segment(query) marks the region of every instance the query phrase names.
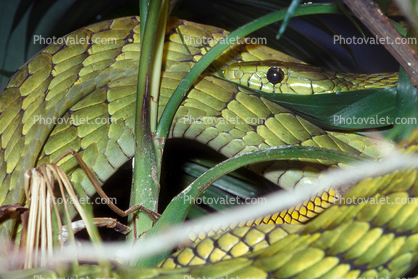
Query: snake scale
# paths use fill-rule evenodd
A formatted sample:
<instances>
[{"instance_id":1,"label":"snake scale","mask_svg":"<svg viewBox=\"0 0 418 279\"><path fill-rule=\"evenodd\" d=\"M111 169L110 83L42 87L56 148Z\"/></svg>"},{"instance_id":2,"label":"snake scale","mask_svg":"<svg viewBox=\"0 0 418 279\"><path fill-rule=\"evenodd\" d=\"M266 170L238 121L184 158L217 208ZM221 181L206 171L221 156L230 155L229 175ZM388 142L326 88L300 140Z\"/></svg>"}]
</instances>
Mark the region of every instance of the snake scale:
<instances>
[{"instance_id":1,"label":"snake scale","mask_svg":"<svg viewBox=\"0 0 418 279\"><path fill-rule=\"evenodd\" d=\"M50 162L69 147L78 151L87 164L102 183L135 154L133 131L139 51L139 17L128 17L98 23L76 31L67 36L68 41L48 46L28 62L11 78L0 98L0 162L0 205L13 204L22 200L23 172L31 167ZM385 204L335 204L307 224L268 224L238 228L208 237L172 255L158 268L116 268L113 275L123 278L290 278L343 278L400 276L417 264L418 224L418 205L414 203L399 204L389 202ZM224 70L225 76L251 87L272 92L308 94L368 87L381 87L397 84L397 74L371 76L330 72L303 64L293 58L261 45L238 44L218 58L213 69L208 69L194 85L178 110L170 131L170 136L192 139L207 145L228 157L264 147L286 145L316 146L379 157L379 150L370 139L357 135L330 133L319 128L284 108L236 84L217 77L217 70ZM227 34L226 30L170 18L167 29L159 106L160 114L173 91L187 72L213 44ZM366 179L351 189L346 195L361 198L386 198L390 201L415 197L418 192L418 172L414 169L398 171L384 176ZM296 161L255 165L253 169L284 188L290 189L311 181L323 168L319 159L317 163ZM91 196L94 192L93 186L71 158L60 165L64 170L71 171L71 181ZM13 220L2 217L1 236L12 237L14 225ZM329 197L306 203L305 212L318 210ZM184 43L184 37L211 39L206 46L199 43ZM274 85L268 79L270 68L275 68ZM113 39L112 43L95 43L101 39ZM262 123L248 123L247 119L262 119ZM289 222L284 214L277 223ZM230 124L229 119L240 119L240 123ZM236 62L250 62L246 68ZM73 38L78 44L68 43ZM90 119L87 124L79 119ZM96 272L92 266L89 272ZM61 120L50 122L46 119ZM411 140L412 149L415 141Z\"/></svg>"}]
</instances>

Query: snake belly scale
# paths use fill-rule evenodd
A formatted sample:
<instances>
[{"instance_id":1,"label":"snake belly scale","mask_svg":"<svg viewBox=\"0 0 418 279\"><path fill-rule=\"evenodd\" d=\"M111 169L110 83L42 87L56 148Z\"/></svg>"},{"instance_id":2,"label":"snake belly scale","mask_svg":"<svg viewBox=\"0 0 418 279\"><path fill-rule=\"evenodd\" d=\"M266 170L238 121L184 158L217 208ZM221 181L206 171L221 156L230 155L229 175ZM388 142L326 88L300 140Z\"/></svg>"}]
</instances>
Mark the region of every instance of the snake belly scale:
<instances>
[{"instance_id":1,"label":"snake belly scale","mask_svg":"<svg viewBox=\"0 0 418 279\"><path fill-rule=\"evenodd\" d=\"M49 46L22 67L10 80L0 98L1 165L0 170L0 205L22 202L23 172L29 168L51 161L66 149L72 148L79 152L101 182L106 181L119 167L133 156L134 150L133 128L139 51L139 17L129 17L99 23L79 30L71 34L66 38L86 38L85 43L53 45ZM163 265L167 267L182 267L174 270L165 268L145 269L139 274L133 271L132 276L147 277L167 276L171 278L186 274L220 276L256 275L260 277L287 278L295 276L299 278L314 278L339 274L346 275L401 274L415 262L415 222L409 222L417 213L416 206L361 206L335 205L306 225L280 225L271 224L240 228L207 238L169 258ZM178 110L170 131L170 137L183 137L201 142L229 157L259 148L282 145L300 145L332 148L356 154L364 153L379 156L376 148L366 137L345 135L341 140L282 107L239 86L216 77L209 69L193 87ZM212 43L228 33L218 28L172 19L169 24L165 49L159 106L160 114L177 85L191 67L213 45L183 44L179 33L197 38L213 38ZM242 44L228 50L217 61L216 66L223 70L238 62L279 61L289 72L283 87L295 89L294 78L301 66L300 61L263 46ZM258 165L252 168L284 188L291 188L314 179L322 168L319 163L294 161ZM410 197L415 195L416 170L409 170L373 179L366 183L373 185L368 193L358 193L359 185L353 188L351 194L372 196L378 195ZM95 192L85 176L71 158L60 165L71 174L71 180L76 187L82 187L89 196ZM363 85L356 75L339 75L322 70L321 75L334 75L337 81L332 84L343 84L347 90ZM364 78L377 86L396 85L396 75L380 77L376 75L372 79ZM14 234L12 220L2 220L1 234L9 237ZM306 207L314 212L316 207L327 207L325 198ZM103 38L114 38L111 44L94 43ZM264 119L261 124L246 123L245 119ZM400 177L408 182L401 186L391 182ZM242 120L240 124L230 124L227 120L232 118ZM340 87L327 83L329 92ZM263 86L269 83L261 79L261 85L248 84L252 87ZM45 121L41 119L62 119L59 123ZM298 78L309 79L308 73L301 73ZM368 255L380 251L379 258ZM87 124L77 119L91 119ZM243 75L239 74L239 82L243 82ZM109 119L106 123L95 119ZM191 118L203 121L190 122Z\"/></svg>"}]
</instances>

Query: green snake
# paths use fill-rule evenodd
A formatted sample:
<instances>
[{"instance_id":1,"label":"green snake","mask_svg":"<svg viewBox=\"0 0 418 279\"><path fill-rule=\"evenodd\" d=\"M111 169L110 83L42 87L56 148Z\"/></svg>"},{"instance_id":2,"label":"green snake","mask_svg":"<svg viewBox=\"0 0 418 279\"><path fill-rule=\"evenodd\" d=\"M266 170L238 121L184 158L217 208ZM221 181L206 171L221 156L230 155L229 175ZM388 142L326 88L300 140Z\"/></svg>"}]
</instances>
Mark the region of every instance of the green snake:
<instances>
[{"instance_id":1,"label":"green snake","mask_svg":"<svg viewBox=\"0 0 418 279\"><path fill-rule=\"evenodd\" d=\"M16 72L7 85L0 98L0 135L1 139L0 194L0 205L22 202L23 192L23 173L29 168L49 162L69 148L75 149L102 183L135 154L133 131L139 51L139 17L129 17L98 23L71 33L65 38L79 40L79 44L55 44L47 47ZM268 278L335 278L401 276L417 262L417 204L363 205L336 204L305 225L285 225L269 224L239 228L206 238L170 257L158 268L115 270L115 274L124 278L185 278L187 274L193 277ZM236 83L272 93L286 93L309 94L368 87L383 87L396 84L397 74L360 75L331 72L306 65L295 59L264 46L240 44L224 53L194 85L181 105L171 126L170 136L192 139L207 145L228 157L270 146L292 145L315 146L378 157L380 152L371 139L357 135L330 133L319 128L277 104L257 95ZM195 63L218 40L228 34L225 30L171 18L167 29L159 105L160 113L177 85ZM405 170L363 181L346 194L358 197L386 197L390 199L414 197L416 193L417 170ZM311 182L325 168L311 162L292 161L256 165L251 168L284 188L290 189ZM64 170L71 171L71 180L76 187L82 186L88 195L94 194L94 189L81 169L76 168L75 161L70 159L60 165ZM2 217L1 235L9 237L14 235L14 221ZM184 43L184 36L195 38L211 38L208 45ZM216 76L217 70L223 71L225 77L236 82L232 83ZM306 210L315 211L315 206L321 207L321 202L308 205ZM94 43L101 39L116 39L111 43ZM251 119L262 119L258 124L250 123ZM240 123L232 123L230 119L239 119ZM89 118L89 122L79 120Z\"/></svg>"}]
</instances>

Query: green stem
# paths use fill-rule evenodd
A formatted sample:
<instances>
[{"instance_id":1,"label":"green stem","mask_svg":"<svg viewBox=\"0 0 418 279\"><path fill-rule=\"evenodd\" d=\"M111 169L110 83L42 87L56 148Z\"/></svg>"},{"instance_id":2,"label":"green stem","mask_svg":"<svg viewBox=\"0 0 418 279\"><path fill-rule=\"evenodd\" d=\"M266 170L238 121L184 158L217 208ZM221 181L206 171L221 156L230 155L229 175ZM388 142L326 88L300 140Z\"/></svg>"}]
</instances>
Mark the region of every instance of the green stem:
<instances>
[{"instance_id":1,"label":"green stem","mask_svg":"<svg viewBox=\"0 0 418 279\"><path fill-rule=\"evenodd\" d=\"M277 36L276 34L276 39L278 40L286 30L288 24L293 16L294 13L299 7L301 0L293 0L289 6L286 14L280 27Z\"/></svg>"},{"instance_id":2,"label":"green stem","mask_svg":"<svg viewBox=\"0 0 418 279\"><path fill-rule=\"evenodd\" d=\"M150 115L150 95L151 85L154 47L158 37L154 35L158 32L160 13L163 0L158 1L156 0L150 3L149 10L146 22L141 19L141 26L145 24L145 29L143 33L141 43L140 61L138 77L138 89L136 113L135 134L136 142L134 168L133 179L134 181L131 192L131 206L142 204L145 208L156 211L158 207L158 203L159 187L157 161L151 132ZM139 213L139 218L136 224L136 228L139 235L151 228L153 224L151 220L143 213ZM133 240L135 234L131 234L129 239ZM132 216L129 221L132 226ZM141 7L146 5L142 3Z\"/></svg>"},{"instance_id":3,"label":"green stem","mask_svg":"<svg viewBox=\"0 0 418 279\"><path fill-rule=\"evenodd\" d=\"M140 10L140 38L142 43L144 37L145 31L145 29L148 13L150 2L150 0L139 0Z\"/></svg>"}]
</instances>

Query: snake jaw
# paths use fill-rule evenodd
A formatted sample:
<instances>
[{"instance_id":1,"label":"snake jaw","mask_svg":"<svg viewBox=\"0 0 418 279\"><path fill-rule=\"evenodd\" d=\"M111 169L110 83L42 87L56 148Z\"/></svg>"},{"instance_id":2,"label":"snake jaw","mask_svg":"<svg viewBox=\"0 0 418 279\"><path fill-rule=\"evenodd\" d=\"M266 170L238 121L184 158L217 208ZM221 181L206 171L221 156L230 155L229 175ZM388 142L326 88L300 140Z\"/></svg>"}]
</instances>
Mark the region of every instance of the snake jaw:
<instances>
[{"instance_id":1,"label":"snake jaw","mask_svg":"<svg viewBox=\"0 0 418 279\"><path fill-rule=\"evenodd\" d=\"M324 75L322 69L298 63L285 63L280 61L270 60L265 61L236 63L229 66L225 69L224 74L227 79L237 82L250 88L261 90L267 93L273 93L300 94L307 95L322 92L328 92L332 91L334 83L330 81L327 75ZM271 83L269 73L274 69L278 69L280 76L280 80L277 82Z\"/></svg>"},{"instance_id":2,"label":"snake jaw","mask_svg":"<svg viewBox=\"0 0 418 279\"><path fill-rule=\"evenodd\" d=\"M266 61L242 62L229 65L224 71L224 76L228 79L254 89L261 90L267 93L277 93L307 95L323 93L334 93L340 91L344 91L372 87L384 87L396 84L396 74L385 75L383 79L378 78L380 74L374 75L361 75L350 73L339 73L300 63L284 62L273 60L264 60ZM279 69L283 73L283 77L281 81L274 84L269 81L268 72L275 68Z\"/></svg>"}]
</instances>

